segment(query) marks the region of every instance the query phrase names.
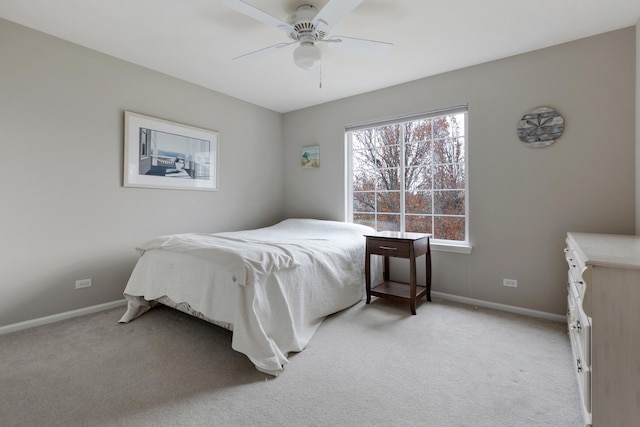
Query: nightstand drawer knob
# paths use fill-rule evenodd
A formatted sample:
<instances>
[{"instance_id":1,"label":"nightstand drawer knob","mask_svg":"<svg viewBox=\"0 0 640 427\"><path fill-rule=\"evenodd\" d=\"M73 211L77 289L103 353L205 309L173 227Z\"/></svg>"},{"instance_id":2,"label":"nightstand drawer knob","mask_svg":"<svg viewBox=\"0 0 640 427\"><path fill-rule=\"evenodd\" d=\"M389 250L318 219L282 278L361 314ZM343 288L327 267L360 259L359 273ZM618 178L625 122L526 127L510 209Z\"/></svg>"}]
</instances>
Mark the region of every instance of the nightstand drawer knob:
<instances>
[{"instance_id":1,"label":"nightstand drawer knob","mask_svg":"<svg viewBox=\"0 0 640 427\"><path fill-rule=\"evenodd\" d=\"M397 248L395 247L383 246L379 246L379 249L388 250L397 250Z\"/></svg>"}]
</instances>

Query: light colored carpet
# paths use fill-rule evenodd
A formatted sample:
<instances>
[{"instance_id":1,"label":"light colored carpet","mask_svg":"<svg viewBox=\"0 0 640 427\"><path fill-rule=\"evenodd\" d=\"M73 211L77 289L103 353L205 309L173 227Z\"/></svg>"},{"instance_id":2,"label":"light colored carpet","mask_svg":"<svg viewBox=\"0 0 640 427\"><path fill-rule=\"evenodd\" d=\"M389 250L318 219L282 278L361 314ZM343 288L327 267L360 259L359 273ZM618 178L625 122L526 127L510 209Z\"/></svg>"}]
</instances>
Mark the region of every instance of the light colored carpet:
<instances>
[{"instance_id":1,"label":"light colored carpet","mask_svg":"<svg viewBox=\"0 0 640 427\"><path fill-rule=\"evenodd\" d=\"M368 306L362 302L325 320L304 352L292 355L284 373L276 378L258 372L244 355L231 350L231 332L168 308L157 308L128 324L116 323L126 308L119 308L0 337L0 426L414 426L581 426L579 399L569 343L564 324L438 300L419 304L417 316L411 316L406 305L378 299Z\"/></svg>"}]
</instances>

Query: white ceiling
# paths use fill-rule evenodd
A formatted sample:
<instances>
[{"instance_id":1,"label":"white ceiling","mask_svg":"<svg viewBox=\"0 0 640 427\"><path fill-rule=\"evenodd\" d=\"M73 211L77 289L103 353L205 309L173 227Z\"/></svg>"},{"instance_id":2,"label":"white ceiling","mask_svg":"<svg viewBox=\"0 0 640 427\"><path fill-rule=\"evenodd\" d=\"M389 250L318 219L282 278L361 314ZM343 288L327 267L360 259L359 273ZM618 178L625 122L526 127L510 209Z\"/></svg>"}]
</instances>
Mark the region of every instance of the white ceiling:
<instances>
[{"instance_id":1,"label":"white ceiling","mask_svg":"<svg viewBox=\"0 0 640 427\"><path fill-rule=\"evenodd\" d=\"M323 83L321 88L310 72L298 68L293 62L291 49L251 62L233 62L232 58L273 44L289 41L285 33L224 7L221 0L0 0L0 17L125 60L279 112L286 112L545 47L621 28L635 25L640 17L640 0L502 0L366 0L332 28L329 34L394 42L392 53L383 59L352 54L323 45ZM328 0L244 0L252 5L284 21L300 4L311 4L320 10Z\"/></svg>"}]
</instances>

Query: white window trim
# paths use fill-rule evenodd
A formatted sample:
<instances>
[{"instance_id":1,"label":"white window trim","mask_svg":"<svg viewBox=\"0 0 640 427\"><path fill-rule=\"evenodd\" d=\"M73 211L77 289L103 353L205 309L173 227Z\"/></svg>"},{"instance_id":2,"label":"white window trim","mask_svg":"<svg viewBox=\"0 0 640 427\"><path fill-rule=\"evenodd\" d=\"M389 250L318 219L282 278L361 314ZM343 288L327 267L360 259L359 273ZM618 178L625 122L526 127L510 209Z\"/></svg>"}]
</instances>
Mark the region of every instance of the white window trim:
<instances>
[{"instance_id":1,"label":"white window trim","mask_svg":"<svg viewBox=\"0 0 640 427\"><path fill-rule=\"evenodd\" d=\"M455 253L462 254L471 254L473 248L471 244L462 242L459 244L455 244L450 242L446 242L434 240L431 240L430 244L431 250L443 252Z\"/></svg>"},{"instance_id":2,"label":"white window trim","mask_svg":"<svg viewBox=\"0 0 640 427\"><path fill-rule=\"evenodd\" d=\"M465 254L470 254L472 250L469 233L469 205L468 182L469 172L468 151L468 143L469 139L468 130L468 104L446 108L422 113L418 113L349 125L345 127L345 179L347 191L345 191L345 221L353 221L353 191L352 154L353 156L352 144L350 135L352 131L371 127L380 126L419 119L425 117L430 117L448 114L455 112L464 111L466 114L464 134L465 140L465 234L466 241L457 242L433 239L430 242L432 250L442 252Z\"/></svg>"}]
</instances>

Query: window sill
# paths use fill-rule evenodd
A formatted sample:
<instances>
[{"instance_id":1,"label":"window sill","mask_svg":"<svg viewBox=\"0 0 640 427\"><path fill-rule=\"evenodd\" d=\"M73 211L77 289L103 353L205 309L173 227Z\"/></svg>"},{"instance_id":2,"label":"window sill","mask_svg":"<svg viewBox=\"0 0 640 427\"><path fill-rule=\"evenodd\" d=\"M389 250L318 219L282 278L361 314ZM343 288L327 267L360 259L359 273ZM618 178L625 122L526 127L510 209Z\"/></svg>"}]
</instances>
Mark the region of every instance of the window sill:
<instances>
[{"instance_id":1,"label":"window sill","mask_svg":"<svg viewBox=\"0 0 640 427\"><path fill-rule=\"evenodd\" d=\"M457 244L447 243L433 242L433 240L430 244L432 250L436 251L445 252L464 254L470 254L472 251L472 246L469 244Z\"/></svg>"}]
</instances>

